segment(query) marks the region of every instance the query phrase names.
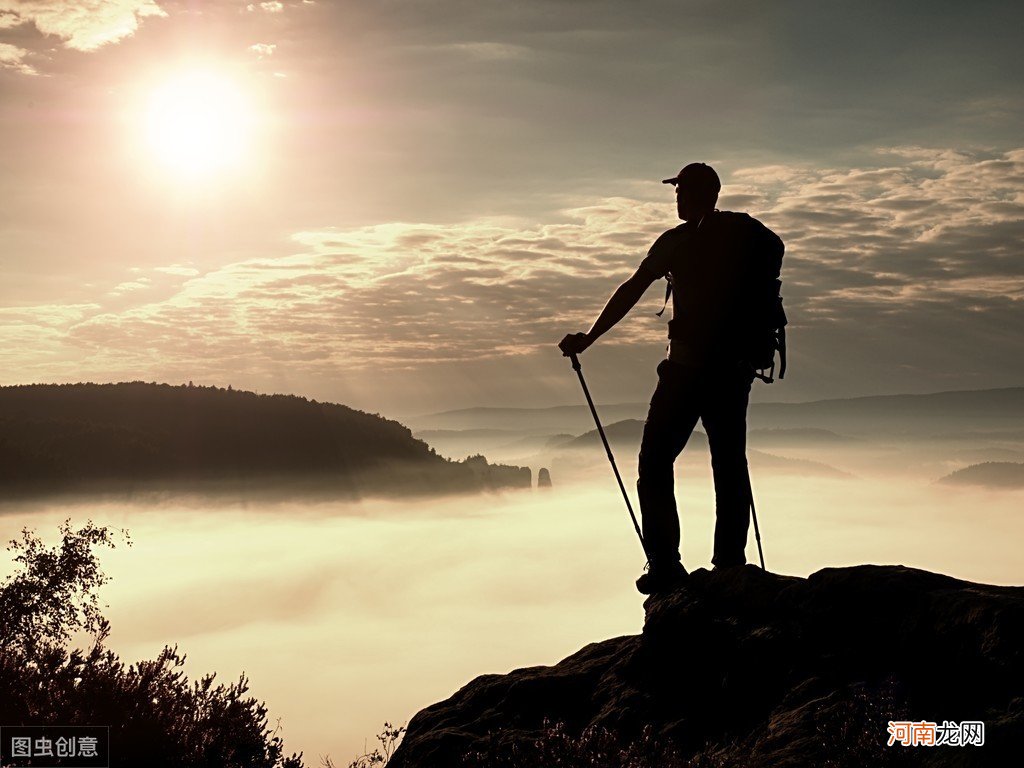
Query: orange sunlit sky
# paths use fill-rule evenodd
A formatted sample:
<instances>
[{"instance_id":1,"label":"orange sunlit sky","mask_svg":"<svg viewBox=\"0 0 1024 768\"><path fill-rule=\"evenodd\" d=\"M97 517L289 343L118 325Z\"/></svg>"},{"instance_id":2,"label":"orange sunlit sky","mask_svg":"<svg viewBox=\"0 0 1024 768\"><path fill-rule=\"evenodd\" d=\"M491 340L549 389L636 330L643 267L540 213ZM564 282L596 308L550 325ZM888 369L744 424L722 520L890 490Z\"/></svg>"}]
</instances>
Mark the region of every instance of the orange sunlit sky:
<instances>
[{"instance_id":1,"label":"orange sunlit sky","mask_svg":"<svg viewBox=\"0 0 1024 768\"><path fill-rule=\"evenodd\" d=\"M725 182L720 208L753 212L787 241L784 294L792 322L790 376L770 397L787 400L1017 385L1024 370L1021 318L1024 187L1019 3L853 3L572 2L567 0L197 2L180 0L0 0L0 291L0 383L135 380L199 383L307 395L396 416L474 405L550 405L577 401L571 373L552 345L566 332L587 329L612 289L634 269L657 234L676 223L671 190L658 182L694 159L713 163ZM642 400L649 395L665 335L657 286L634 314L586 355L601 400Z\"/></svg>"}]
</instances>

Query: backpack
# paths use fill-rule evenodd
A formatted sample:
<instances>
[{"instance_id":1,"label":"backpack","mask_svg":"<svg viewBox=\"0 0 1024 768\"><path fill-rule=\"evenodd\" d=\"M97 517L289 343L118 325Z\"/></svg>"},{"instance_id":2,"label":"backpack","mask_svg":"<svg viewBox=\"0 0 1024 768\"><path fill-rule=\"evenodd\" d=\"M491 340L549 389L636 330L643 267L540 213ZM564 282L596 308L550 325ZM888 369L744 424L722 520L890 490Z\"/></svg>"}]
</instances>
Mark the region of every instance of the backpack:
<instances>
[{"instance_id":1,"label":"backpack","mask_svg":"<svg viewBox=\"0 0 1024 768\"><path fill-rule=\"evenodd\" d=\"M755 230L759 236L767 233L771 237L751 237L752 258L760 260L766 266L762 274L753 274L744 291L743 303L747 309L743 317L744 338L742 344L742 359L750 368L753 376L769 384L775 382L776 352L779 356L778 378L783 380L787 366L786 327L788 322L783 306L780 275L781 271L783 247L780 238L755 220L750 220L755 222L761 230ZM666 275L667 282L664 307L656 315L660 317L664 312L672 293L671 276ZM669 339L673 337L673 321L669 321Z\"/></svg>"},{"instance_id":2,"label":"backpack","mask_svg":"<svg viewBox=\"0 0 1024 768\"><path fill-rule=\"evenodd\" d=\"M786 371L787 363L786 332L785 328L788 322L782 303L780 279L774 279L757 287L751 299L750 326L751 332L747 345L745 360L752 368L754 376L769 384L774 382L775 364L775 352L779 352L779 369L778 378L783 379Z\"/></svg>"}]
</instances>

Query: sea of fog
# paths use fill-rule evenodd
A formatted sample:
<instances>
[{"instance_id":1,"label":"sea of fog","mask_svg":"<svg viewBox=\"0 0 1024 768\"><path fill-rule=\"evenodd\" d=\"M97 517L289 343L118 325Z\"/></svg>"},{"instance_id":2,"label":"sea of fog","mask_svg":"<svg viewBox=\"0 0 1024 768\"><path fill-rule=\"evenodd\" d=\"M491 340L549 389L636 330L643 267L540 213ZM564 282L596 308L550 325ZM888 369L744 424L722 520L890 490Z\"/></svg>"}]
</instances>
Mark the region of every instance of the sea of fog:
<instances>
[{"instance_id":1,"label":"sea of fog","mask_svg":"<svg viewBox=\"0 0 1024 768\"><path fill-rule=\"evenodd\" d=\"M186 672L193 678L214 670L223 683L247 674L253 695L266 701L289 751L304 751L307 764L315 767L326 754L341 766L371 746L384 720L403 725L416 711L451 694L476 675L556 662L590 642L641 631L642 599L632 586L645 561L608 465L597 464L550 489L432 500L267 503L262 501L188 498L123 502L55 502L4 508L0 523L6 541L27 525L52 542L63 519L128 528L134 545L99 553L111 581L101 592L113 630L108 644L127 662L154 658L165 644L177 644L188 657ZM878 474L835 479L778 476L754 478L768 569L802 576L824 567L869 563L900 563L994 584L1024 584L1022 493L939 486L923 476ZM714 504L706 466L691 463L678 483L684 537L683 562L691 569L709 566ZM757 553L752 534L747 558L756 563Z\"/></svg>"}]
</instances>

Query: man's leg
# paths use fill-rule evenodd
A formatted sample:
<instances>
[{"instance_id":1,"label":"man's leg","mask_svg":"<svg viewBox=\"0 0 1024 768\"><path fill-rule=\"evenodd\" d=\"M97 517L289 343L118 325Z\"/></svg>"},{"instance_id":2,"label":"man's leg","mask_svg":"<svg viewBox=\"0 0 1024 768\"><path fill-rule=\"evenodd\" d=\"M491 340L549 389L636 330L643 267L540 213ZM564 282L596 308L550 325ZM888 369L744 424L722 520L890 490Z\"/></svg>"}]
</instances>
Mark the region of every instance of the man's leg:
<instances>
[{"instance_id":1,"label":"man's leg","mask_svg":"<svg viewBox=\"0 0 1024 768\"><path fill-rule=\"evenodd\" d=\"M699 403L695 395L692 372L679 364L665 360L658 367L659 380L651 402L644 428L639 460L637 486L645 545L652 569L664 566L671 567L679 562L680 528L674 493L673 463L684 447L697 422L699 411Z\"/></svg>"},{"instance_id":2,"label":"man's leg","mask_svg":"<svg viewBox=\"0 0 1024 768\"><path fill-rule=\"evenodd\" d=\"M741 565L746 562L745 552L750 516L749 480L745 449L746 437L746 414L752 378L742 371L726 370L707 380L705 407L701 417L709 441L716 498L716 519L713 562L718 567Z\"/></svg>"}]
</instances>

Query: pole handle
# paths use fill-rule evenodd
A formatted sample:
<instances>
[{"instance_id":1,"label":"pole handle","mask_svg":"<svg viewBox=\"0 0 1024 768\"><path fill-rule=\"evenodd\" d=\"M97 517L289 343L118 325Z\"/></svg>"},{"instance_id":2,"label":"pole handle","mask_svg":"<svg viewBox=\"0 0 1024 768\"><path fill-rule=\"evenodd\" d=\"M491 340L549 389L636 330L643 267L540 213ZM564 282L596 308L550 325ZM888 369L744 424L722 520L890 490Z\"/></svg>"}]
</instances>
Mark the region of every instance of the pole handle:
<instances>
[{"instance_id":1,"label":"pole handle","mask_svg":"<svg viewBox=\"0 0 1024 768\"><path fill-rule=\"evenodd\" d=\"M578 358L577 353L571 352L565 354L570 358L573 370L577 371L581 371L581 365Z\"/></svg>"}]
</instances>

